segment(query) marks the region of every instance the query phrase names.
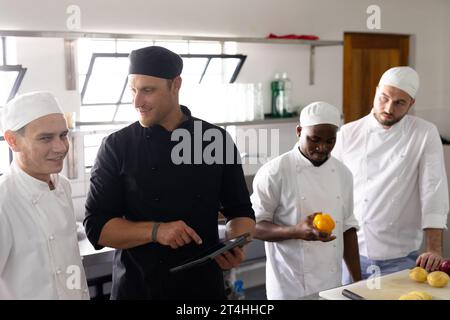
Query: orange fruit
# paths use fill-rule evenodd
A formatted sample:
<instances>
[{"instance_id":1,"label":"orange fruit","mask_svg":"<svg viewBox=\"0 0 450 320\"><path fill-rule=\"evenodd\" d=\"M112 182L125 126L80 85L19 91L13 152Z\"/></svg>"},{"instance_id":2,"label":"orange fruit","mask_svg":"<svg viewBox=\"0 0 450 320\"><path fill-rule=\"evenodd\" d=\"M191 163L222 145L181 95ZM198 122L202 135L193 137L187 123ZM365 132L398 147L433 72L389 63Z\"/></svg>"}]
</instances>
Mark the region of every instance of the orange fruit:
<instances>
[{"instance_id":1,"label":"orange fruit","mask_svg":"<svg viewBox=\"0 0 450 320\"><path fill-rule=\"evenodd\" d=\"M322 232L324 232L330 235L332 231L335 227L335 223L333 219L330 215L321 213L319 213L314 217L313 224L315 228Z\"/></svg>"}]
</instances>

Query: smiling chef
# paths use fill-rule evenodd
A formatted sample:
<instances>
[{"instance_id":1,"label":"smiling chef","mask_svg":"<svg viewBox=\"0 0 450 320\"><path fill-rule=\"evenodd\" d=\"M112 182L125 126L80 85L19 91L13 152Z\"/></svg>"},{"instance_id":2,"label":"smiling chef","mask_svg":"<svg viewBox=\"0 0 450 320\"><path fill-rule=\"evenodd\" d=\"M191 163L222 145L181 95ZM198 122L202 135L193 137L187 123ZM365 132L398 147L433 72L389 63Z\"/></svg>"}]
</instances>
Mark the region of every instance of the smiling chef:
<instances>
[{"instance_id":1,"label":"smiling chef","mask_svg":"<svg viewBox=\"0 0 450 320\"><path fill-rule=\"evenodd\" d=\"M76 231L76 224L69 181L58 173L63 169L63 161L68 151L68 128L62 112L54 96L47 92L33 92L16 97L4 107L2 120L4 137L14 154L14 159L6 173L0 177L0 276L14 298L19 299L89 299L86 280L79 252Z\"/></svg>"}]
</instances>

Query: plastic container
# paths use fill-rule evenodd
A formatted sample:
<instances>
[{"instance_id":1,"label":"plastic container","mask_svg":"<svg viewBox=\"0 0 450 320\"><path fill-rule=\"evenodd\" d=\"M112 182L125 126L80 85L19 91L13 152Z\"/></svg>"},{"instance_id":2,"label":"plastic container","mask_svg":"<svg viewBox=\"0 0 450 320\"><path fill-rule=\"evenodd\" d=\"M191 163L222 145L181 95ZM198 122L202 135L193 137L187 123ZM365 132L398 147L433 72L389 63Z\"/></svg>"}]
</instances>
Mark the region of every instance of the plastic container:
<instances>
[{"instance_id":1,"label":"plastic container","mask_svg":"<svg viewBox=\"0 0 450 320\"><path fill-rule=\"evenodd\" d=\"M262 87L262 83L256 83L254 89L254 120L263 120L264 118L264 111L263 98Z\"/></svg>"},{"instance_id":2,"label":"plastic container","mask_svg":"<svg viewBox=\"0 0 450 320\"><path fill-rule=\"evenodd\" d=\"M236 280L234 283L234 299L237 300L245 300L245 296L244 285L242 280Z\"/></svg>"},{"instance_id":3,"label":"plastic container","mask_svg":"<svg viewBox=\"0 0 450 320\"><path fill-rule=\"evenodd\" d=\"M282 75L283 86L284 92L284 105L283 109L285 113L284 112L283 116L289 116L293 114L295 110L292 101L292 82L288 77L287 72L284 72Z\"/></svg>"}]
</instances>

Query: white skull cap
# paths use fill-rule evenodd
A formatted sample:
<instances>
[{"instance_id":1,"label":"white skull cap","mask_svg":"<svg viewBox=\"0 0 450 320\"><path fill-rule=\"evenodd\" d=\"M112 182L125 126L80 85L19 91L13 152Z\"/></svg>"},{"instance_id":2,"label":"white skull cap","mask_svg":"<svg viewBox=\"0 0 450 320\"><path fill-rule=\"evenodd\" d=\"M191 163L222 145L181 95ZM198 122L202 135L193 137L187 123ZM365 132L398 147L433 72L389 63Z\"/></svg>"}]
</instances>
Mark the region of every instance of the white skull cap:
<instances>
[{"instance_id":1,"label":"white skull cap","mask_svg":"<svg viewBox=\"0 0 450 320\"><path fill-rule=\"evenodd\" d=\"M331 124L336 126L339 128L341 124L341 115L338 109L334 106L326 102L321 101L317 101L310 104L303 108L300 115L300 127L311 126L321 124Z\"/></svg>"},{"instance_id":2,"label":"white skull cap","mask_svg":"<svg viewBox=\"0 0 450 320\"><path fill-rule=\"evenodd\" d=\"M17 96L6 104L2 113L2 131L4 132L8 130L16 131L22 128L29 123L41 117L51 114L63 114L63 113L54 95L49 92L40 91L38 92L31 92Z\"/></svg>"},{"instance_id":3,"label":"white skull cap","mask_svg":"<svg viewBox=\"0 0 450 320\"><path fill-rule=\"evenodd\" d=\"M395 67L388 70L381 77L379 82L379 86L386 85L392 86L397 88L407 93L414 99L419 88L419 75L415 70L410 67L404 66L399 67Z\"/></svg>"}]
</instances>

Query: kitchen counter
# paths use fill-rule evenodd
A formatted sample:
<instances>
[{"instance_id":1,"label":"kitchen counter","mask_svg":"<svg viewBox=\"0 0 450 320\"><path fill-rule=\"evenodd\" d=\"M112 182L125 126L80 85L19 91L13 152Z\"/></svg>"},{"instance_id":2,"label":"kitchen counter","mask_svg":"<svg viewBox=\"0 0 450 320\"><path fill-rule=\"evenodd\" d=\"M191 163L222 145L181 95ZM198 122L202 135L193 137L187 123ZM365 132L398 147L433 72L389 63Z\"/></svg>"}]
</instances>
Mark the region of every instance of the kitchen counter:
<instances>
[{"instance_id":1,"label":"kitchen counter","mask_svg":"<svg viewBox=\"0 0 450 320\"><path fill-rule=\"evenodd\" d=\"M112 263L113 258L115 249L107 247L100 250L96 250L85 236L80 240L78 241L80 254L82 258L84 267L86 268L94 266L105 263Z\"/></svg>"}]
</instances>

